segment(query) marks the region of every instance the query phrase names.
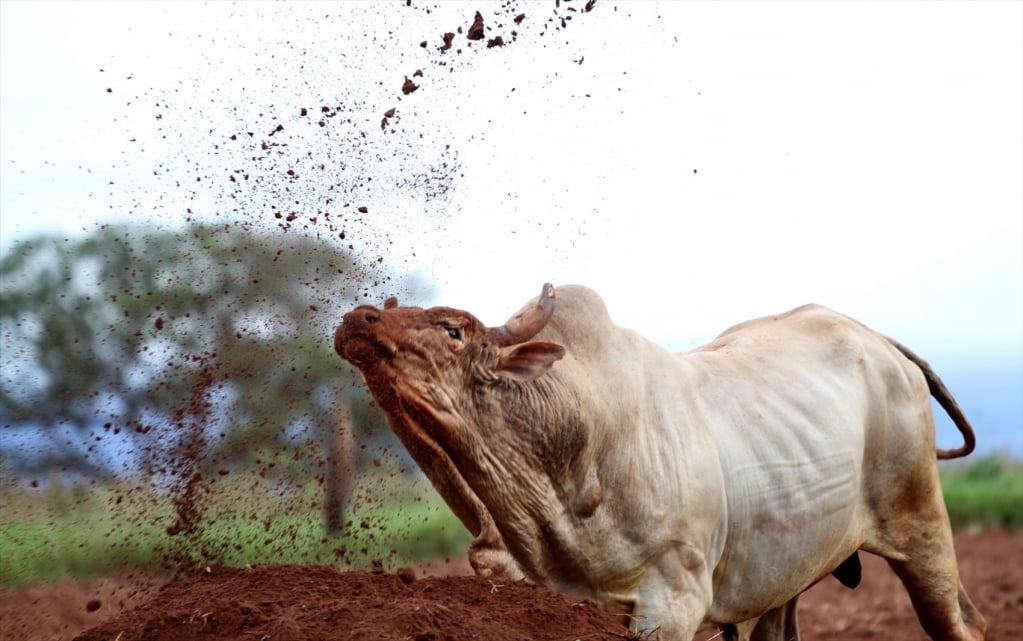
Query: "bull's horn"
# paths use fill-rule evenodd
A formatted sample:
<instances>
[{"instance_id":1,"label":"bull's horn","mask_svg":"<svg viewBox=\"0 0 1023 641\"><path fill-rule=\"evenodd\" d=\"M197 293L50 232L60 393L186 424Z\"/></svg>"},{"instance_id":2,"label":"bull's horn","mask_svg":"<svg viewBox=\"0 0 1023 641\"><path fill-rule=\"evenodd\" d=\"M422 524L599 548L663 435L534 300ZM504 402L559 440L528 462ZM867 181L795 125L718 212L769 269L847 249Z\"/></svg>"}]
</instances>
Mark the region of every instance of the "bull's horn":
<instances>
[{"instance_id":1,"label":"bull's horn","mask_svg":"<svg viewBox=\"0 0 1023 641\"><path fill-rule=\"evenodd\" d=\"M398 302L397 297L392 296L387 298L384 304L384 310L396 308L398 306Z\"/></svg>"},{"instance_id":2,"label":"bull's horn","mask_svg":"<svg viewBox=\"0 0 1023 641\"><path fill-rule=\"evenodd\" d=\"M529 340L542 330L554 312L556 302L553 284L545 283L536 306L517 315L508 321L504 326L490 329L489 334L491 339L500 346L515 345Z\"/></svg>"}]
</instances>

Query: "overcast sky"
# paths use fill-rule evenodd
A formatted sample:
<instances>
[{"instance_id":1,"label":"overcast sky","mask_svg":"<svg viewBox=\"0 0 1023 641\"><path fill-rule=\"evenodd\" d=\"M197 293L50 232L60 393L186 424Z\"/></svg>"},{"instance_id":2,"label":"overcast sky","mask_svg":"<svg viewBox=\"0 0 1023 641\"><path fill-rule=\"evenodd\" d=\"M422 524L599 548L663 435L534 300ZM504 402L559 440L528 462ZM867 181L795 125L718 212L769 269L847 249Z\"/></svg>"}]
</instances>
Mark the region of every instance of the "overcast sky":
<instances>
[{"instance_id":1,"label":"overcast sky","mask_svg":"<svg viewBox=\"0 0 1023 641\"><path fill-rule=\"evenodd\" d=\"M368 206L370 214L351 223L346 242L398 269L417 269L435 284L434 302L470 309L488 323L499 324L547 281L585 283L604 295L615 319L676 350L692 348L735 322L813 301L832 306L897 337L935 362L1007 358L1019 367L1023 341L1023 3L599 2L586 14L582 2L562 2L559 15L572 17L564 29L552 21L554 2L521 3L509 12L499 2L387 3L26 3L4 0L0 10L0 248L45 229L80 235L103 221L126 218L179 224L185 215L250 217L271 228L274 206L314 214L327 200L309 169L296 181L264 171L263 191L242 198L224 182L232 169L248 169L246 152L227 143L227 135L253 130L266 141L271 122L285 122L289 153L315 163L327 157L325 174L421 173L448 161L447 193L434 197L423 186L389 190L384 179L349 196L350 204ZM345 106L366 141L357 149L296 114L323 105ZM506 46L489 49L458 36L451 51L438 53L442 33L468 27L477 8ZM407 75L420 85L412 95L399 91ZM379 124L390 107L398 108L386 134Z\"/></svg>"}]
</instances>

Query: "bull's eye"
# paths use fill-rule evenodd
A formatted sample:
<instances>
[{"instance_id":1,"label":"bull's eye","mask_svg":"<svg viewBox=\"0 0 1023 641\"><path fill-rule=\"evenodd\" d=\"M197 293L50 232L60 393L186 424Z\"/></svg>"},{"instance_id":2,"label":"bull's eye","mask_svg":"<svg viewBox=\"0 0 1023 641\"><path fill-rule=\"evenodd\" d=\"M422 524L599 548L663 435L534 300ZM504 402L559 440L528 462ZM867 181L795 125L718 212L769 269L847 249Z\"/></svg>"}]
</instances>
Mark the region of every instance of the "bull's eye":
<instances>
[{"instance_id":1,"label":"bull's eye","mask_svg":"<svg viewBox=\"0 0 1023 641\"><path fill-rule=\"evenodd\" d=\"M461 341L463 337L462 329L455 327L447 327L446 330L449 336L453 339Z\"/></svg>"}]
</instances>

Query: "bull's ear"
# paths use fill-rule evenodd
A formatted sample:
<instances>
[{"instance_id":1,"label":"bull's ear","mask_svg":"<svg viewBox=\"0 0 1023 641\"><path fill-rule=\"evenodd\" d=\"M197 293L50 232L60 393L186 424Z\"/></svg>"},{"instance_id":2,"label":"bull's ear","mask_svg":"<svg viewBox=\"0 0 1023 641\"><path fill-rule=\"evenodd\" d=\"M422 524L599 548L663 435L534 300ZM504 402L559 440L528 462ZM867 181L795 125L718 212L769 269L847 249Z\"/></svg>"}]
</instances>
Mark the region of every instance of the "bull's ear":
<instances>
[{"instance_id":1,"label":"bull's ear","mask_svg":"<svg viewBox=\"0 0 1023 641\"><path fill-rule=\"evenodd\" d=\"M532 381L547 372L554 363L565 355L565 348L557 344L545 342L527 342L508 347L501 350L500 358L496 368L496 373L501 376L522 382Z\"/></svg>"}]
</instances>

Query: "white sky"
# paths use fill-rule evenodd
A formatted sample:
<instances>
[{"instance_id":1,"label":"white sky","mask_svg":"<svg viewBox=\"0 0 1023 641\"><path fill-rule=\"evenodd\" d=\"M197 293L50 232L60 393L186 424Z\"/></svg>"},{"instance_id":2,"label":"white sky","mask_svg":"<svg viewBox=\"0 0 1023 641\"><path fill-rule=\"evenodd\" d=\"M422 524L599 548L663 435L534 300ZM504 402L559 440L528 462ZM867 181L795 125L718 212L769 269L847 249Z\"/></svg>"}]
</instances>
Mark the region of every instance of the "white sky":
<instances>
[{"instance_id":1,"label":"white sky","mask_svg":"<svg viewBox=\"0 0 1023 641\"><path fill-rule=\"evenodd\" d=\"M500 2L388 3L26 3L4 0L0 10L0 248L44 229L79 233L114 217L180 222L185 209L222 214L233 199L223 191L199 192L195 175L226 173L246 160L209 142L229 131L266 131L270 113L293 118L300 107L357 103L372 148L410 156L413 169L450 146L462 169L448 198L425 204L370 187L358 195L373 213L349 236L361 250L386 253L389 265L419 269L436 285L435 302L469 309L490 324L500 323L546 282L587 284L601 292L617 320L676 350L694 347L735 322L813 301L830 305L900 339L940 366L942 359L1023 358L1023 2L922 3L635 2L599 0L593 13L575 15L567 29L540 31L555 2L519 3L527 18L510 46L487 50L458 38L463 54L437 54L441 33L468 26L476 9L507 41L512 25ZM312 213L323 204L315 186L288 193L287 206ZM288 120L293 148L308 144L311 155L346 153L301 136ZM384 110L397 105L399 133L383 136L378 123ZM401 97L401 81L421 68L420 91Z\"/></svg>"}]
</instances>

